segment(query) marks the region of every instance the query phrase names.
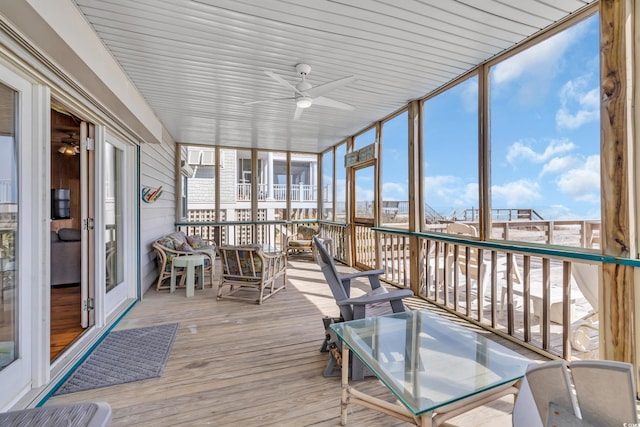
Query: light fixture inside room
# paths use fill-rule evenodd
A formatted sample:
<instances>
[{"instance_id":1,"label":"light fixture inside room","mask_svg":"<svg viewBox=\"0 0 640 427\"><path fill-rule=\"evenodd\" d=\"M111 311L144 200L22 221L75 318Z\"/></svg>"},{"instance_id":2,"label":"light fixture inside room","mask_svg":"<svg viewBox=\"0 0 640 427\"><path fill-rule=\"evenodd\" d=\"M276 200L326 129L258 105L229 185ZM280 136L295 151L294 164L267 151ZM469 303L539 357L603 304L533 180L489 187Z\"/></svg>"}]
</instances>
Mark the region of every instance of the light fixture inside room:
<instances>
[{"instance_id":1,"label":"light fixture inside room","mask_svg":"<svg viewBox=\"0 0 640 427\"><path fill-rule=\"evenodd\" d=\"M61 140L62 144L57 151L62 154L72 156L79 154L80 150L79 144L79 140L76 136L76 133L70 133L68 137Z\"/></svg>"},{"instance_id":2,"label":"light fixture inside room","mask_svg":"<svg viewBox=\"0 0 640 427\"><path fill-rule=\"evenodd\" d=\"M77 155L79 152L79 148L78 146L63 144L57 151L62 154L69 155Z\"/></svg>"},{"instance_id":3,"label":"light fixture inside room","mask_svg":"<svg viewBox=\"0 0 640 427\"><path fill-rule=\"evenodd\" d=\"M297 107L303 109L308 108L312 105L313 101L311 97L303 96L298 98L297 97L296 103Z\"/></svg>"}]
</instances>

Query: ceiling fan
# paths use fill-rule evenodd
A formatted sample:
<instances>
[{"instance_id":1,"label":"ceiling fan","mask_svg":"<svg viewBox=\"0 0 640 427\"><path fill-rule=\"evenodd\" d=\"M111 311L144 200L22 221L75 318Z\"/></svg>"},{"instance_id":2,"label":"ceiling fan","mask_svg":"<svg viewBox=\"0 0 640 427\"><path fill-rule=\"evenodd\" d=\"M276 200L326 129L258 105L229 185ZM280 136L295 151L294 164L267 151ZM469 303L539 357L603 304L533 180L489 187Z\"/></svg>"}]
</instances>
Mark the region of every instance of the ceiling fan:
<instances>
[{"instance_id":1,"label":"ceiling fan","mask_svg":"<svg viewBox=\"0 0 640 427\"><path fill-rule=\"evenodd\" d=\"M61 140L62 144L57 151L62 154L74 156L80 153L79 140L75 133L70 133L68 137Z\"/></svg>"},{"instance_id":2,"label":"ceiling fan","mask_svg":"<svg viewBox=\"0 0 640 427\"><path fill-rule=\"evenodd\" d=\"M306 80L311 71L311 67L307 64L296 64L296 71L301 77L301 81L294 86L277 74L266 70L264 72L281 85L289 89L294 91L294 96L288 97L249 102L244 105L246 105L292 99L296 101L296 108L293 119L296 120L300 118L304 109L311 107L313 105L318 105L354 111L355 107L339 101L321 96L326 93L353 82L358 78L354 76L347 77L336 80L314 87Z\"/></svg>"}]
</instances>

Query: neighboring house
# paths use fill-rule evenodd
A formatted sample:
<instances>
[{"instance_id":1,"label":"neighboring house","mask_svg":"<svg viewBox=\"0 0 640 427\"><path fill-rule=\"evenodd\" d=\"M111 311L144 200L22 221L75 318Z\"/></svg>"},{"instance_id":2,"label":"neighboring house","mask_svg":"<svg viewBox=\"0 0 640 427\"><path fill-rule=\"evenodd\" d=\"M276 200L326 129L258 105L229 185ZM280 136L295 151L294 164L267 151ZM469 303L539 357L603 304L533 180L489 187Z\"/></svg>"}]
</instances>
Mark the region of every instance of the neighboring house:
<instances>
[{"instance_id":1,"label":"neighboring house","mask_svg":"<svg viewBox=\"0 0 640 427\"><path fill-rule=\"evenodd\" d=\"M183 165L181 170L185 183L184 197L186 201L185 206L191 220L215 222L216 199L215 201L215 168L220 168L220 201L221 221L238 221L251 220L246 216L250 213L252 196L251 152L246 150L220 149L217 162L215 149L200 147L188 147L183 150ZM283 214L287 206L287 154L282 152L269 152L263 151L258 154L258 170L257 195L260 220L308 219L316 218L318 186L317 179L317 156L297 154L291 164L289 198L291 202L291 214L287 217Z\"/></svg>"}]
</instances>

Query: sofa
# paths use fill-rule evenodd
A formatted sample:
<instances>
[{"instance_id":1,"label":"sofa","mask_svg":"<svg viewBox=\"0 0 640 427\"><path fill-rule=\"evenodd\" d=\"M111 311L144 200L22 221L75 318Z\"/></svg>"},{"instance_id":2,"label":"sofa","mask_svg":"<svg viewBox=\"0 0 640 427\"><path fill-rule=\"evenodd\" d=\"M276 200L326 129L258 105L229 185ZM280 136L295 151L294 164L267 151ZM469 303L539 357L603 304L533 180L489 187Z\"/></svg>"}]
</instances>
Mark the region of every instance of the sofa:
<instances>
[{"instance_id":1,"label":"sofa","mask_svg":"<svg viewBox=\"0 0 640 427\"><path fill-rule=\"evenodd\" d=\"M56 232L51 230L51 252L50 256L51 268L51 286L69 284L81 283L81 264L82 260L81 253L81 229L63 228Z\"/></svg>"}]
</instances>

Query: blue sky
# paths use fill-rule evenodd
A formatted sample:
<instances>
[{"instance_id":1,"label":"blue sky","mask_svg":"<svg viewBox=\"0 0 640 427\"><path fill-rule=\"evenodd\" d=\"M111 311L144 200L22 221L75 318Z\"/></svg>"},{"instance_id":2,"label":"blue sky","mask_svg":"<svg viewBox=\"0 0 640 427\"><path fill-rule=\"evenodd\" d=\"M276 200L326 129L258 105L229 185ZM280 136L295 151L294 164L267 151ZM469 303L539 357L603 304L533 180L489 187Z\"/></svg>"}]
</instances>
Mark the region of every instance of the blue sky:
<instances>
[{"instance_id":1,"label":"blue sky","mask_svg":"<svg viewBox=\"0 0 640 427\"><path fill-rule=\"evenodd\" d=\"M534 208L544 219L600 218L599 127L599 62L598 17L594 16L492 67L490 72L491 164L492 206L496 208ZM477 134L477 79L475 77L426 102L424 123L425 155L423 160L427 203L442 214L449 214L455 209L478 207ZM383 140L383 198L387 200L407 200L406 139L406 116L385 125ZM370 198L372 189L365 180L360 181L358 200Z\"/></svg>"}]
</instances>

